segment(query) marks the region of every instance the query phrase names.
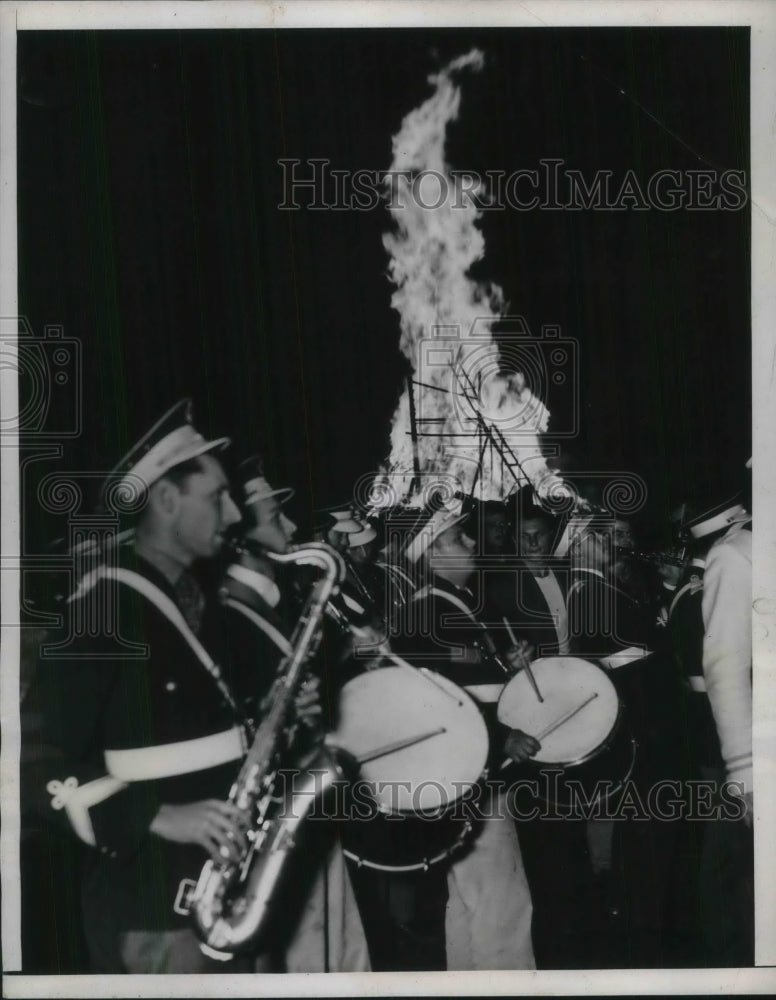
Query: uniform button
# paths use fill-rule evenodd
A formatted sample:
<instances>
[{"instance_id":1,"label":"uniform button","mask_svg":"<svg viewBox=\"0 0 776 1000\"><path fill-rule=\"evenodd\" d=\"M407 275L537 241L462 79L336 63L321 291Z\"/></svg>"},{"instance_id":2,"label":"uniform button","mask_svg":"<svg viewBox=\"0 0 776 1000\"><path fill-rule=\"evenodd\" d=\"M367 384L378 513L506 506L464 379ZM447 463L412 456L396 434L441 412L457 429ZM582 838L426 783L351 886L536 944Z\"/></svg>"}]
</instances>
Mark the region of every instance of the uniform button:
<instances>
[{"instance_id":1,"label":"uniform button","mask_svg":"<svg viewBox=\"0 0 776 1000\"><path fill-rule=\"evenodd\" d=\"M173 681L168 681L165 685L165 690L169 692L174 692L177 688L177 684Z\"/></svg>"}]
</instances>

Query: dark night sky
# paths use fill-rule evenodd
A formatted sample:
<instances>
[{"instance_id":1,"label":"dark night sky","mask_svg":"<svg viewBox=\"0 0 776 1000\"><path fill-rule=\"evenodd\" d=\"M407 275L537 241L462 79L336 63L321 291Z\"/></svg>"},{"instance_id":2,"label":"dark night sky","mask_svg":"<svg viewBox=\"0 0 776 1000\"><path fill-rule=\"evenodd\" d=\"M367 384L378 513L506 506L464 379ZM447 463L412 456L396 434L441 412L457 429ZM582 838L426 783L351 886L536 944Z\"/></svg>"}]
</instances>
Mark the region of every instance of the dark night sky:
<instances>
[{"instance_id":1,"label":"dark night sky","mask_svg":"<svg viewBox=\"0 0 776 1000\"><path fill-rule=\"evenodd\" d=\"M335 169L388 169L392 138L406 113L431 94L425 77L449 59L478 45L487 57L483 72L465 75L460 119L450 132L447 158L456 169L513 171L552 156L591 177L597 170L632 171L645 182L656 170L749 170L748 29L637 29L102 32L19 33L19 307L38 335L46 324L60 324L83 344L84 431L66 444L63 461L39 469L106 468L176 398L193 395L198 425L234 437L236 456L264 450L271 475L298 488L297 515L347 496L357 476L375 469L387 453L390 420L405 371L381 238L391 223L387 211L279 211L283 195L279 157L327 158ZM579 342L580 434L563 446L589 468L634 470L647 479L654 518L687 493L739 468L750 453L749 207L736 211L496 211L484 216L486 255L474 275L501 285L514 313L523 314L534 333L553 323ZM573 402L567 389L547 396L555 427L567 426Z\"/></svg>"}]
</instances>

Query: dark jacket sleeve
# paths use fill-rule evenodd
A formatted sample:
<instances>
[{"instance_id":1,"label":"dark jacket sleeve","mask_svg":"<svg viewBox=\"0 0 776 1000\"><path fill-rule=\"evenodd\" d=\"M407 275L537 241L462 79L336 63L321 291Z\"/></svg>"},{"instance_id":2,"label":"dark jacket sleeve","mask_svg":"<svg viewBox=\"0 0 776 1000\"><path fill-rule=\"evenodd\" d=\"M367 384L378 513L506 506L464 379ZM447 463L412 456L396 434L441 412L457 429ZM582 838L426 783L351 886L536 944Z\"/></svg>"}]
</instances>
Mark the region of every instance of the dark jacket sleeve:
<instances>
[{"instance_id":1,"label":"dark jacket sleeve","mask_svg":"<svg viewBox=\"0 0 776 1000\"><path fill-rule=\"evenodd\" d=\"M22 708L23 741L21 763L23 810L70 831L106 854L129 854L138 848L160 806L152 782L138 782L128 786L113 781L107 776L102 749L102 735L107 720L136 709L139 677L132 678L133 667L109 660L78 659L79 649L74 647L66 658L39 654L34 678Z\"/></svg>"}]
</instances>

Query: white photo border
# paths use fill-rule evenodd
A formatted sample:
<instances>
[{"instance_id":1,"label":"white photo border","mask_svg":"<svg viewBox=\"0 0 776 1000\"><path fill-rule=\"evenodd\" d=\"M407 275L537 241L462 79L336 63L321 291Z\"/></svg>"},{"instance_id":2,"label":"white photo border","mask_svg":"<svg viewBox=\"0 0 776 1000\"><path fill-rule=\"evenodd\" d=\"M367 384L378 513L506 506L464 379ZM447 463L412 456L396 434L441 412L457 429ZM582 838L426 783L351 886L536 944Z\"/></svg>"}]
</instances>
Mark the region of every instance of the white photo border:
<instances>
[{"instance_id":1,"label":"white photo border","mask_svg":"<svg viewBox=\"0 0 776 1000\"><path fill-rule=\"evenodd\" d=\"M776 6L768 0L644 2L560 0L527 3L502 0L413 2L390 0L286 0L282 3L201 1L188 3L146 2L2 2L0 15L0 318L17 316L16 169L16 32L25 30L114 29L442 27L749 26L751 31L751 89L753 504L755 535L753 571L754 625L754 711L756 915L756 968L740 970L597 970L578 972L402 973L304 975L144 976L35 976L12 973L21 962L19 864L19 629L3 624L0 669L2 816L1 820L3 993L10 997L155 996L401 996L408 995L619 994L768 993L776 991L776 869L772 848L776 835L776 443L776 168ZM20 532L17 442L2 440L1 622L18 621ZM0 419L12 418L19 408L15 370L0 369Z\"/></svg>"}]
</instances>

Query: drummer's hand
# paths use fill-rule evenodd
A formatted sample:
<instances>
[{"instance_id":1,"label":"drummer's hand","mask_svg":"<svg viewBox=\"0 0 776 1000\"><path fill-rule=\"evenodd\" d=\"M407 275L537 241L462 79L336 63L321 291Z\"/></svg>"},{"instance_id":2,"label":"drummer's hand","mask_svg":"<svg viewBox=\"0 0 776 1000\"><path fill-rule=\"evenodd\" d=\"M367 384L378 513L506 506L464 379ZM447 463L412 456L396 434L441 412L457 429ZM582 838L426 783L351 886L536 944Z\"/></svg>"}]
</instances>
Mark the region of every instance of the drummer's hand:
<instances>
[{"instance_id":1,"label":"drummer's hand","mask_svg":"<svg viewBox=\"0 0 776 1000\"><path fill-rule=\"evenodd\" d=\"M504 745L504 751L508 757L517 762L521 762L535 755L541 748L541 744L533 737L520 730L511 730L508 735Z\"/></svg>"},{"instance_id":2,"label":"drummer's hand","mask_svg":"<svg viewBox=\"0 0 776 1000\"><path fill-rule=\"evenodd\" d=\"M519 639L516 644L505 652L504 656L510 668L516 673L523 669L527 663L530 663L535 657L535 649L527 640Z\"/></svg>"}]
</instances>

